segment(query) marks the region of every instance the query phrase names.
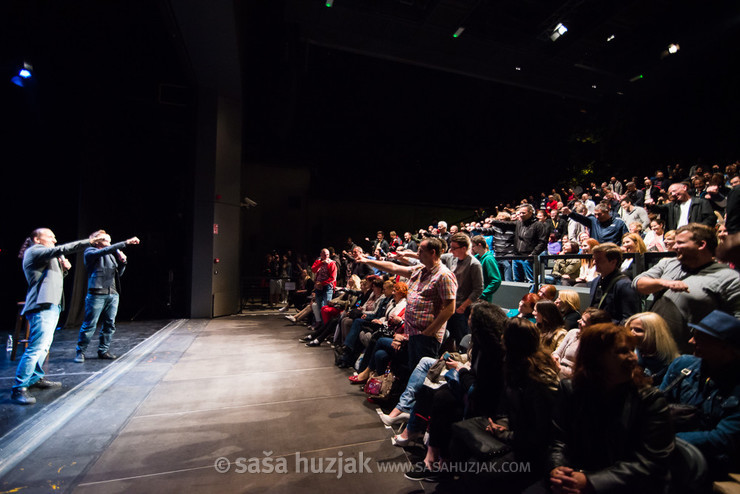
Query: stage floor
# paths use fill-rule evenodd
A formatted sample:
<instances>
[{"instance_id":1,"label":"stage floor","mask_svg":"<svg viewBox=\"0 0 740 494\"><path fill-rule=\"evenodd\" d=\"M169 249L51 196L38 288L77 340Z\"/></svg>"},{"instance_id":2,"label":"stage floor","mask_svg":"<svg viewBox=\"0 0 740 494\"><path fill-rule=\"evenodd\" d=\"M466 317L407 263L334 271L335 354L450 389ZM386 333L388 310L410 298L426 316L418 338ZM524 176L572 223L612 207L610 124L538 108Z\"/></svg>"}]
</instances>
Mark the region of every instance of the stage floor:
<instances>
[{"instance_id":1,"label":"stage floor","mask_svg":"<svg viewBox=\"0 0 740 494\"><path fill-rule=\"evenodd\" d=\"M15 364L3 360L0 377L6 390L1 404L3 427L0 442L0 492L155 493L176 492L387 493L433 492L437 485L406 480L401 470L417 459L389 442L393 431L381 424L376 409L347 379L349 372L334 367L331 347L307 348L296 340L305 332L276 315L246 314L210 320L183 320L120 324L113 348L123 355L113 363L90 358L83 364L73 364L75 331L58 331L51 353L49 376L64 383L62 390L32 392L40 402L27 408L10 403L8 398Z\"/></svg>"}]
</instances>

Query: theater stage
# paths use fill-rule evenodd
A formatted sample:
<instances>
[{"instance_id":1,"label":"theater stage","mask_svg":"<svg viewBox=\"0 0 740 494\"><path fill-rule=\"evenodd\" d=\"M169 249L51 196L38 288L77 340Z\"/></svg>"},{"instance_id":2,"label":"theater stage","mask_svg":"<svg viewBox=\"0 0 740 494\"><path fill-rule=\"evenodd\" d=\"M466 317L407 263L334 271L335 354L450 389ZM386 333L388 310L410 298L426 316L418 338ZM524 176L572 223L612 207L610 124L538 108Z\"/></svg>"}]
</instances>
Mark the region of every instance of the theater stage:
<instances>
[{"instance_id":1,"label":"theater stage","mask_svg":"<svg viewBox=\"0 0 740 494\"><path fill-rule=\"evenodd\" d=\"M179 492L386 493L433 492L437 485L409 481L399 472L379 472L383 469L401 468L419 459L390 444L391 430L381 424L376 409L357 388L348 384L348 372L334 367L331 347L307 348L296 340L305 332L275 314L242 314L213 320L183 320L119 324L112 350L129 350L113 363L90 358L83 364L73 364L75 330L57 331L49 362L49 376L64 383L62 390L32 391L39 403L25 408L9 402L14 363L3 360L0 377L3 389L0 449L0 492L151 493Z\"/></svg>"}]
</instances>

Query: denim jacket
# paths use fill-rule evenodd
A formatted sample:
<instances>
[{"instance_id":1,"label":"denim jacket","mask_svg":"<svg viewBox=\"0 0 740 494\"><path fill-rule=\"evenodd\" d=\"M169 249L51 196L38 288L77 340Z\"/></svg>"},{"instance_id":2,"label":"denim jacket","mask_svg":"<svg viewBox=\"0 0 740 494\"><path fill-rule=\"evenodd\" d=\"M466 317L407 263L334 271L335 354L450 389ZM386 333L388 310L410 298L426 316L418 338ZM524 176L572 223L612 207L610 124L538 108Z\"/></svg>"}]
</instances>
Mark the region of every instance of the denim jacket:
<instances>
[{"instance_id":1,"label":"denim jacket","mask_svg":"<svg viewBox=\"0 0 740 494\"><path fill-rule=\"evenodd\" d=\"M731 467L737 468L740 463L740 368L736 368L734 372L723 373L721 382L708 378L702 367L702 359L691 355L682 355L672 362L660 387L662 391L678 377L684 368L692 372L665 395L669 402L697 406L701 414L699 430L677 432L677 436L692 444L702 451L708 462L712 473L717 474L725 471Z\"/></svg>"}]
</instances>

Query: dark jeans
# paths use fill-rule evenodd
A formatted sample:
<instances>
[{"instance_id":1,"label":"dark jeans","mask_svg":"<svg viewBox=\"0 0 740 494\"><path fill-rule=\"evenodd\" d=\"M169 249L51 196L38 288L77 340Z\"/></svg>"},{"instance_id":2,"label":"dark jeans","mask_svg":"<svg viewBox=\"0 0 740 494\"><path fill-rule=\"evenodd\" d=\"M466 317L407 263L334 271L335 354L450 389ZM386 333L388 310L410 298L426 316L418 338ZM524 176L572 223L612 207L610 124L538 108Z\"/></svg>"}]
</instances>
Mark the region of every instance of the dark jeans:
<instances>
[{"instance_id":1,"label":"dark jeans","mask_svg":"<svg viewBox=\"0 0 740 494\"><path fill-rule=\"evenodd\" d=\"M468 308L463 314L455 313L451 316L447 323L447 328L450 334L450 338L454 340L457 345L459 345L461 340L470 332L468 325L468 320L470 309Z\"/></svg>"},{"instance_id":2,"label":"dark jeans","mask_svg":"<svg viewBox=\"0 0 740 494\"><path fill-rule=\"evenodd\" d=\"M119 296L116 292L111 294L87 294L85 301L85 317L82 325L80 329L77 347L78 351L85 352L93 334L94 334L99 318L102 316L103 322L99 337L99 341L98 352L104 353L109 350L113 334L115 333L115 320L119 303Z\"/></svg>"},{"instance_id":3,"label":"dark jeans","mask_svg":"<svg viewBox=\"0 0 740 494\"><path fill-rule=\"evenodd\" d=\"M418 335L409 336L408 344L409 364L409 369L414 369L422 357L429 357L436 358L438 355L440 344L436 337L431 337L419 334Z\"/></svg>"}]
</instances>

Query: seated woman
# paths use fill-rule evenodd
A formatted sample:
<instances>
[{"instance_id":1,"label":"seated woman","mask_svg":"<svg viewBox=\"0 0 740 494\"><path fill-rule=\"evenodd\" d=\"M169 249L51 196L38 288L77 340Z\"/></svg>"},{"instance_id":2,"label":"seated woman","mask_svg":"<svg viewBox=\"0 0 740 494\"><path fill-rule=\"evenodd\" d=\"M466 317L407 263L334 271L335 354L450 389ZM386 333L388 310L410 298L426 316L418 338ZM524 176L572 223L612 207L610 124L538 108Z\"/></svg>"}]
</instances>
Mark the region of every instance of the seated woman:
<instances>
[{"instance_id":1,"label":"seated woman","mask_svg":"<svg viewBox=\"0 0 740 494\"><path fill-rule=\"evenodd\" d=\"M547 300L540 300L535 306L533 314L535 318L537 327L540 331L543 348L549 353L553 352L568 332L564 327L563 317L555 303Z\"/></svg>"},{"instance_id":2,"label":"seated woman","mask_svg":"<svg viewBox=\"0 0 740 494\"><path fill-rule=\"evenodd\" d=\"M542 284L536 293L540 296L540 300L544 300L553 301L557 298L558 293L557 289L554 285L550 284Z\"/></svg>"},{"instance_id":3,"label":"seated woman","mask_svg":"<svg viewBox=\"0 0 740 494\"><path fill-rule=\"evenodd\" d=\"M308 270L302 268L296 282L296 289L288 292L287 297L287 303L285 307L279 310L279 312L286 312L292 305L297 309L303 309L308 302L310 294L312 293L314 286L313 280L308 274Z\"/></svg>"},{"instance_id":4,"label":"seated woman","mask_svg":"<svg viewBox=\"0 0 740 494\"><path fill-rule=\"evenodd\" d=\"M674 447L674 439L667 402L660 392L652 386L637 365L634 337L627 328L610 323L589 326L581 335L573 379L563 381L553 420L555 436L550 448L549 467L549 478L526 489L526 494L551 492L566 493L608 492L613 493L665 493L669 478L669 460Z\"/></svg>"},{"instance_id":5,"label":"seated woman","mask_svg":"<svg viewBox=\"0 0 740 494\"><path fill-rule=\"evenodd\" d=\"M590 287L591 282L598 276L593 259L581 259L581 267L578 276L575 280L575 286L580 287ZM592 249L600 243L596 239L588 238L583 241L581 245L581 254L591 254Z\"/></svg>"},{"instance_id":6,"label":"seated woman","mask_svg":"<svg viewBox=\"0 0 740 494\"><path fill-rule=\"evenodd\" d=\"M522 298L519 303L518 309L510 309L506 314L508 318L518 317L525 318L535 323L535 319L533 315L534 306L541 298L539 295L531 293L526 293Z\"/></svg>"},{"instance_id":7,"label":"seated woman","mask_svg":"<svg viewBox=\"0 0 740 494\"><path fill-rule=\"evenodd\" d=\"M572 286L579 274L581 265L581 259L559 259L555 261L551 275L546 276L547 281L550 277L555 285L561 285ZM562 254L578 254L578 249L577 244L567 241L563 244Z\"/></svg>"},{"instance_id":8,"label":"seated woman","mask_svg":"<svg viewBox=\"0 0 740 494\"><path fill-rule=\"evenodd\" d=\"M625 325L636 338L636 351L638 358L638 365L644 369L645 375L651 378L654 385L660 385L671 362L680 354L676 343L665 320L659 315L653 312L644 312L633 315L625 321Z\"/></svg>"},{"instance_id":9,"label":"seated woman","mask_svg":"<svg viewBox=\"0 0 740 494\"><path fill-rule=\"evenodd\" d=\"M502 309L494 304L479 300L472 307L469 322L471 333L470 359L464 364L451 359L446 362L447 369L454 369L453 376L446 375L448 383L435 390L424 386L422 381L408 425L402 433L393 437L391 442L396 446L406 446L415 439L422 436L429 421L429 449L426 456L429 462L436 461L441 455L449 458L447 451L452 423L462 419L466 403L468 416L493 416L496 412L503 385L503 351L500 338L507 318Z\"/></svg>"},{"instance_id":10,"label":"seated woman","mask_svg":"<svg viewBox=\"0 0 740 494\"><path fill-rule=\"evenodd\" d=\"M638 234L633 233L629 233L623 236L621 248L622 252L636 254L634 253L639 253L643 254L647 252L647 248L643 240ZM631 279L634 277L632 267L634 263L634 257L624 258L620 268L620 271Z\"/></svg>"},{"instance_id":11,"label":"seated woman","mask_svg":"<svg viewBox=\"0 0 740 494\"><path fill-rule=\"evenodd\" d=\"M575 290L563 290L559 292L558 297L555 301L555 304L560 311L564 321L564 326L567 331L578 327L578 321L581 317L580 308L580 296Z\"/></svg>"},{"instance_id":12,"label":"seated woman","mask_svg":"<svg viewBox=\"0 0 740 494\"><path fill-rule=\"evenodd\" d=\"M350 328L337 352L343 356L337 364L341 368L346 368L352 366L359 355L363 347L360 343L360 335L364 327L372 327L371 320L378 320L386 315L386 309L393 299L393 292L394 282L390 281L384 281L380 278L372 279L373 294L382 294L374 306L375 310L374 312L363 311L361 316L356 318L346 317L342 322L342 331L348 325ZM366 303L363 308L369 307ZM379 329L376 325L375 329Z\"/></svg>"},{"instance_id":13,"label":"seated woman","mask_svg":"<svg viewBox=\"0 0 740 494\"><path fill-rule=\"evenodd\" d=\"M385 315L379 319L375 319L370 322L378 328L383 327L396 332L393 337L381 337L376 340L371 338L360 364L358 375L349 377L350 382L354 384L361 384L367 382L371 372L380 373L384 372L390 360L395 353L400 352L408 339L408 335L403 332L403 318L406 306L406 297L408 290L408 285L402 281L392 285L392 302L388 304Z\"/></svg>"},{"instance_id":14,"label":"seated woman","mask_svg":"<svg viewBox=\"0 0 740 494\"><path fill-rule=\"evenodd\" d=\"M546 474L547 450L552 437L551 423L556 393L559 382L556 365L541 345L539 332L533 323L520 318L506 321L503 337L505 353L505 387L502 406L504 417L494 422L491 417L474 418L453 425L451 452L453 461L467 461L472 457L476 460L475 441L471 444L469 430L478 428L489 432L492 436L511 447L511 451L492 460L499 464L503 462L527 462L530 467L527 472L485 475L480 475L472 487L480 487L474 492L485 492L495 485L495 493L517 493L536 479Z\"/></svg>"},{"instance_id":15,"label":"seated woman","mask_svg":"<svg viewBox=\"0 0 740 494\"><path fill-rule=\"evenodd\" d=\"M320 309L320 314L321 320L316 328L310 333L299 339L299 341L303 342L309 347L318 347L325 339L334 334L340 315L355 306L360 295L360 292L348 289L337 292L336 296ZM356 280L350 279L349 286L355 286ZM352 278L358 278L354 274Z\"/></svg>"},{"instance_id":16,"label":"seated woman","mask_svg":"<svg viewBox=\"0 0 740 494\"><path fill-rule=\"evenodd\" d=\"M646 245L648 252L666 252L666 247L664 243L664 235L665 221L659 218L656 218L651 221L649 230L647 232L644 238L644 242Z\"/></svg>"},{"instance_id":17,"label":"seated woman","mask_svg":"<svg viewBox=\"0 0 740 494\"><path fill-rule=\"evenodd\" d=\"M665 251L675 251L674 247L676 240L676 230L671 230L664 233L663 240L665 247Z\"/></svg>"},{"instance_id":18,"label":"seated woman","mask_svg":"<svg viewBox=\"0 0 740 494\"><path fill-rule=\"evenodd\" d=\"M590 307L585 309L578 322L578 327L569 331L552 354L552 358L557 362L560 368L559 372L561 379L573 377L572 376L579 344L580 333L587 327L592 325L611 322L611 317L607 311Z\"/></svg>"}]
</instances>

